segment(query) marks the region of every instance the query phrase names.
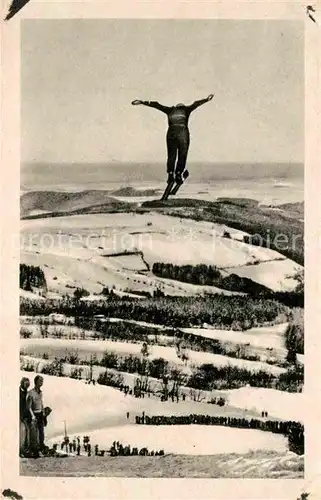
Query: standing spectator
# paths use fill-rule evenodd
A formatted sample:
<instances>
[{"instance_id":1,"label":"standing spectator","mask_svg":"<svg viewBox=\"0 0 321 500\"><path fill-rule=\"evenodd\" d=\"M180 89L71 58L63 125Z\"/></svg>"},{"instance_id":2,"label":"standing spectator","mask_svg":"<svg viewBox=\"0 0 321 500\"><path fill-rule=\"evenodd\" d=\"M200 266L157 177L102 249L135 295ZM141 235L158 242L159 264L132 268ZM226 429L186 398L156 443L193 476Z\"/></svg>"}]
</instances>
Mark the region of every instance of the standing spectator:
<instances>
[{"instance_id":1,"label":"standing spectator","mask_svg":"<svg viewBox=\"0 0 321 500\"><path fill-rule=\"evenodd\" d=\"M39 452L44 451L45 446L44 443L44 416L43 412L44 408L43 401L43 394L41 388L43 384L43 376L37 375L34 380L34 388L28 393L27 400L27 406L31 416L30 449L31 447L32 454L35 458L39 457Z\"/></svg>"},{"instance_id":2,"label":"standing spectator","mask_svg":"<svg viewBox=\"0 0 321 500\"><path fill-rule=\"evenodd\" d=\"M127 416L127 420L128 420L130 415L128 411L126 415Z\"/></svg>"},{"instance_id":3,"label":"standing spectator","mask_svg":"<svg viewBox=\"0 0 321 500\"><path fill-rule=\"evenodd\" d=\"M19 453L20 457L24 457L27 454L29 446L30 428L30 424L31 418L27 406L27 397L28 389L30 385L30 381L26 376L21 379L19 391L20 395L20 451Z\"/></svg>"},{"instance_id":4,"label":"standing spectator","mask_svg":"<svg viewBox=\"0 0 321 500\"><path fill-rule=\"evenodd\" d=\"M64 438L64 443L66 448L66 452L68 452L69 444L70 439L68 438L70 437L66 436Z\"/></svg>"}]
</instances>

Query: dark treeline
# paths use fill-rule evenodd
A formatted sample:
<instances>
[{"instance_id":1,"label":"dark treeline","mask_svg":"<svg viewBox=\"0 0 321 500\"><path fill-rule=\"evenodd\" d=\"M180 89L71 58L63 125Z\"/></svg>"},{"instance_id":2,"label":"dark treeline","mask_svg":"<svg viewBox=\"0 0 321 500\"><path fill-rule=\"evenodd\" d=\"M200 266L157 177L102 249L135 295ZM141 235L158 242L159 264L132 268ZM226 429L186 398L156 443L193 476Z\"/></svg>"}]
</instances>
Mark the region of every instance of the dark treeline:
<instances>
[{"instance_id":1,"label":"dark treeline","mask_svg":"<svg viewBox=\"0 0 321 500\"><path fill-rule=\"evenodd\" d=\"M32 266L24 264L20 264L20 288L26 291L33 291L33 287L34 288L42 289L43 291L47 291L47 285L44 273L42 269L38 266Z\"/></svg>"},{"instance_id":2,"label":"dark treeline","mask_svg":"<svg viewBox=\"0 0 321 500\"><path fill-rule=\"evenodd\" d=\"M225 290L246 293L253 297L264 297L271 291L266 287L255 282L250 279L237 276L235 273L228 276L223 276L218 268L214 266L205 264L193 265L174 265L170 263L163 263L155 262L152 268L152 271L155 275L163 278L167 278L197 285L202 285L215 286Z\"/></svg>"},{"instance_id":3,"label":"dark treeline","mask_svg":"<svg viewBox=\"0 0 321 500\"><path fill-rule=\"evenodd\" d=\"M121 357L116 354L112 352L105 352L101 360L94 363L98 365L107 368L111 368L116 369L122 372L132 373L136 373L143 376L146 372L150 372L150 376L155 376L154 364L154 360L147 360L131 354Z\"/></svg>"},{"instance_id":4,"label":"dark treeline","mask_svg":"<svg viewBox=\"0 0 321 500\"><path fill-rule=\"evenodd\" d=\"M293 392L297 392L302 387L304 380L304 370L302 365L293 365L286 371L277 376L262 370L257 371L230 365L222 366L218 366L208 363L194 369L191 375L184 380L184 385L194 389L211 391L217 389L227 389L238 388L248 384L253 387L274 388ZM105 352L100 360L96 358L92 360L92 364L118 370L122 372L135 373L162 380L165 376L172 380L176 375L177 368L162 358L149 359L142 356L136 356L132 354L124 356L120 356L112 352Z\"/></svg>"},{"instance_id":5,"label":"dark treeline","mask_svg":"<svg viewBox=\"0 0 321 500\"><path fill-rule=\"evenodd\" d=\"M155 288L157 289L152 291L151 292L146 290L134 290L127 288L124 289L125 292L134 294L134 295L143 297L148 298L154 298L165 297L165 293L159 288ZM113 288L103 287L101 294L106 297L113 298L115 298L120 297L115 293Z\"/></svg>"},{"instance_id":6,"label":"dark treeline","mask_svg":"<svg viewBox=\"0 0 321 500\"><path fill-rule=\"evenodd\" d=\"M295 364L285 372L279 375L276 383L275 388L279 390L291 392L301 392L303 387L304 381L304 366L299 364Z\"/></svg>"},{"instance_id":7,"label":"dark treeline","mask_svg":"<svg viewBox=\"0 0 321 500\"><path fill-rule=\"evenodd\" d=\"M234 358L240 358L252 361L259 361L260 357L254 354L248 353L238 345L230 346L231 343L227 340L226 342L200 336L177 329L168 329L159 331L155 330L151 330L148 326L140 325L134 323L101 321L97 318L75 317L75 325L81 329L95 331L98 338L108 339L120 341L135 342L147 342L150 344L158 344L158 335L165 335L170 339L166 344L167 346L178 347L182 341L184 344L184 348L188 349L216 354L227 355ZM149 339L154 334L154 339ZM229 345L228 349L226 344Z\"/></svg>"},{"instance_id":8,"label":"dark treeline","mask_svg":"<svg viewBox=\"0 0 321 500\"><path fill-rule=\"evenodd\" d=\"M120 321L114 322L102 321L98 318L93 317L77 316L75 319L75 326L82 329L98 332L97 333L100 338L123 341L140 342L148 341L148 336L150 333L150 328L132 323L128 323Z\"/></svg>"},{"instance_id":9,"label":"dark treeline","mask_svg":"<svg viewBox=\"0 0 321 500\"><path fill-rule=\"evenodd\" d=\"M222 277L219 269L211 265L209 266L204 264L194 265L176 265L169 263L164 263L154 262L152 269L153 274L162 277L190 283L200 285L213 285Z\"/></svg>"},{"instance_id":10,"label":"dark treeline","mask_svg":"<svg viewBox=\"0 0 321 500\"><path fill-rule=\"evenodd\" d=\"M273 388L284 391L297 392L301 390L304 382L304 369L302 365L293 365L286 372L276 375L261 370L255 372L247 369L229 365L218 367L208 363L193 369L192 375L181 377L181 384L192 389L208 391L230 389L243 387L247 384L253 387ZM171 381L177 379L178 374L177 367L162 358L148 359L148 356L136 356L132 354L122 356L106 351L100 360L94 354L90 361L80 359L77 353L70 353L62 358L56 358L49 364L45 365L44 369L47 374L59 376L63 375L63 363L75 365L79 364L97 366L117 370L121 372L136 374L157 379L163 382L165 378ZM122 382L119 377L113 378L112 384L107 383L112 380L108 377L105 379L101 377L100 382L105 385L119 386ZM43 358L48 359L47 353L44 353Z\"/></svg>"},{"instance_id":11,"label":"dark treeline","mask_svg":"<svg viewBox=\"0 0 321 500\"><path fill-rule=\"evenodd\" d=\"M278 375L273 375L262 370L255 372L247 369L229 365L218 367L211 364L203 364L198 369L193 371L192 375L189 377L187 385L196 389L207 390L239 388L247 384L254 387L273 388L293 392L298 392L302 387L304 380L304 370L302 365L295 365L285 372Z\"/></svg>"},{"instance_id":12,"label":"dark treeline","mask_svg":"<svg viewBox=\"0 0 321 500\"><path fill-rule=\"evenodd\" d=\"M127 298L108 298L99 302L82 302L66 297L62 300L48 299L44 301L33 301L23 298L20 302L20 315L48 315L52 313L58 313L73 317L80 316L90 317L98 315L143 321L173 327L201 326L205 323L221 328L232 328L235 324L245 330L249 328L273 322L282 314L288 317L290 313L290 309L277 301L260 298L252 298L245 296L226 296L218 294L201 297L173 297L169 296L143 300Z\"/></svg>"},{"instance_id":13,"label":"dark treeline","mask_svg":"<svg viewBox=\"0 0 321 500\"><path fill-rule=\"evenodd\" d=\"M92 335L94 339L100 339L130 342L146 342L150 344L159 344L158 335L165 335L168 339L165 344L174 348L183 343L185 349L207 352L217 354L228 355L229 357L246 359L250 361L260 361L260 356L246 349L238 344L234 344L229 340L218 340L187 332L179 328L167 328L163 330L155 328L151 329L148 325L142 325L122 320L115 322L95 317L76 316L73 322L77 328L83 330L78 337L85 339L86 335L85 330L93 332ZM291 362L296 362L296 353L300 354L304 354L304 339L303 322L299 320L294 320L289 324L285 334L285 346L293 355L293 359L287 360ZM24 338L29 338L32 333L22 326L19 334ZM59 329L52 336L60 338L64 335ZM232 326L234 330L238 330L242 329L242 325L234 323Z\"/></svg>"},{"instance_id":14,"label":"dark treeline","mask_svg":"<svg viewBox=\"0 0 321 500\"><path fill-rule=\"evenodd\" d=\"M88 291L83 288L76 288L73 295L75 300L79 300L84 297L87 297L91 294Z\"/></svg>"},{"instance_id":15,"label":"dark treeline","mask_svg":"<svg viewBox=\"0 0 321 500\"><path fill-rule=\"evenodd\" d=\"M229 365L219 367L209 363L201 365L198 369L194 370L191 376L189 377L187 385L195 389L205 390L209 391L217 389L229 389L238 388L246 385L247 384L254 387L261 387L268 388L275 387L278 381L278 377L262 370L255 372L247 369Z\"/></svg>"},{"instance_id":16,"label":"dark treeline","mask_svg":"<svg viewBox=\"0 0 321 500\"><path fill-rule=\"evenodd\" d=\"M300 286L297 290L290 292L275 292L268 288L248 278L241 277L233 273L227 276L222 276L220 270L214 266L204 264L194 265L174 265L170 263L163 263L155 262L151 271L157 276L198 285L203 285L214 286L224 290L244 293L253 298L263 298L277 301L289 307L304 307L304 289Z\"/></svg>"},{"instance_id":17,"label":"dark treeline","mask_svg":"<svg viewBox=\"0 0 321 500\"><path fill-rule=\"evenodd\" d=\"M176 377L176 369L170 367L169 362L161 358L156 358L151 360L129 354L130 355L120 356L112 352L104 352L101 359L97 359L97 355L92 355L90 362L86 359L81 359L77 353L70 353L63 357L55 358L49 363L45 364L42 369L42 373L61 377L64 376L63 364L94 366L98 366L116 370L126 373L134 373L142 376L147 375L150 377L162 380L165 375L171 378ZM107 371L106 374L100 374L98 382L104 385L109 385L119 387L123 382L123 378L122 374L113 374ZM47 353L43 353L42 359L48 360L49 358ZM25 365L22 369L26 370Z\"/></svg>"},{"instance_id":18,"label":"dark treeline","mask_svg":"<svg viewBox=\"0 0 321 500\"><path fill-rule=\"evenodd\" d=\"M118 374L107 370L103 373L100 373L97 379L97 383L100 385L104 385L117 388L124 387L124 377L120 374Z\"/></svg>"},{"instance_id":19,"label":"dark treeline","mask_svg":"<svg viewBox=\"0 0 321 500\"><path fill-rule=\"evenodd\" d=\"M293 308L304 308L304 290L298 289L291 292L290 291L284 292L273 292L271 291L266 294L266 298L277 301L283 304L288 307Z\"/></svg>"},{"instance_id":20,"label":"dark treeline","mask_svg":"<svg viewBox=\"0 0 321 500\"><path fill-rule=\"evenodd\" d=\"M289 350L287 351L300 354L304 354L304 330L303 317L301 321L294 321L289 324L285 333L285 347Z\"/></svg>"},{"instance_id":21,"label":"dark treeline","mask_svg":"<svg viewBox=\"0 0 321 500\"><path fill-rule=\"evenodd\" d=\"M301 423L293 421L277 421L252 419L216 416L193 414L180 416L174 415L149 416L145 415L136 417L136 424L155 425L209 425L224 426L240 428L253 429L282 434L288 437L290 450L300 455L304 454L304 427Z\"/></svg>"}]
</instances>

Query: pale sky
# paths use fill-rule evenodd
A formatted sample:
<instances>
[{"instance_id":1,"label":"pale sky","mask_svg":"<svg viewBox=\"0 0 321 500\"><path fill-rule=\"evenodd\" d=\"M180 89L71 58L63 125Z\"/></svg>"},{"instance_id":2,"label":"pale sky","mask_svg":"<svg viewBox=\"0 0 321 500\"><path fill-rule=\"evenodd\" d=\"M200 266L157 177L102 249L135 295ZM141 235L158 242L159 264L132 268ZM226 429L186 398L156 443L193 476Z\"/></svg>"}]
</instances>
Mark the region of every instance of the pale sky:
<instances>
[{"instance_id":1,"label":"pale sky","mask_svg":"<svg viewBox=\"0 0 321 500\"><path fill-rule=\"evenodd\" d=\"M166 115L156 110L130 105L133 99L156 100L168 106L182 101L188 104L211 93L215 94L214 99L194 112L190 119L191 143L188 161L225 162L301 162L304 158L304 38L303 23L291 21L175 20L22 20L22 29L22 103L22 162L82 163L118 161L123 162L164 162L166 153Z\"/></svg>"}]
</instances>

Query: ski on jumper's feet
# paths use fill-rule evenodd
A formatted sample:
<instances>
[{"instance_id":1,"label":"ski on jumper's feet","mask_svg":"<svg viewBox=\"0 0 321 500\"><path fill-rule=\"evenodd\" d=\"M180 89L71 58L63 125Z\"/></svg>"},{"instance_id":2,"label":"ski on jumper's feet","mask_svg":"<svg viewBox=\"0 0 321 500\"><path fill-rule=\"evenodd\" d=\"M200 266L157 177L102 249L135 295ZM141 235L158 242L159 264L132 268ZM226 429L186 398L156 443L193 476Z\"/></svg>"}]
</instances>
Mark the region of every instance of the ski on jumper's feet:
<instances>
[{"instance_id":1,"label":"ski on jumper's feet","mask_svg":"<svg viewBox=\"0 0 321 500\"><path fill-rule=\"evenodd\" d=\"M175 181L173 180L169 180L171 181L168 181L166 188L163 195L161 199L161 201L166 201L168 198L169 194L170 194L173 187L175 183Z\"/></svg>"},{"instance_id":2,"label":"ski on jumper's feet","mask_svg":"<svg viewBox=\"0 0 321 500\"><path fill-rule=\"evenodd\" d=\"M182 179L178 182L176 182L175 187L174 185L171 191L170 190L170 195L175 195L183 184L188 177L189 176L189 172L186 170L182 175Z\"/></svg>"}]
</instances>

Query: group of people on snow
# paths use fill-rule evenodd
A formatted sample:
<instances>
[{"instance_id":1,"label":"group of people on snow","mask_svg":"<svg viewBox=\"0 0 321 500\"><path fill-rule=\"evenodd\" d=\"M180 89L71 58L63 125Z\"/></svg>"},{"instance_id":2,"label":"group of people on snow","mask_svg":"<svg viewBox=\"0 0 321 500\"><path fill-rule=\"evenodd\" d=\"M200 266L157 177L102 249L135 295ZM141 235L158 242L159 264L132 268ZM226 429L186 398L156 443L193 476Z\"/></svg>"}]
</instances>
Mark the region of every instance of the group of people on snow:
<instances>
[{"instance_id":1,"label":"group of people on snow","mask_svg":"<svg viewBox=\"0 0 321 500\"><path fill-rule=\"evenodd\" d=\"M47 424L47 418L51 411L50 407L44 407L43 398L43 394L41 389L43 385L43 377L37 374L34 379L34 387L29 391L30 383L30 379L24 376L21 380L19 389L20 397L20 448L19 453L20 457L29 457L38 458L41 454L45 454L46 450L45 441L45 434L44 430Z\"/></svg>"}]
</instances>

